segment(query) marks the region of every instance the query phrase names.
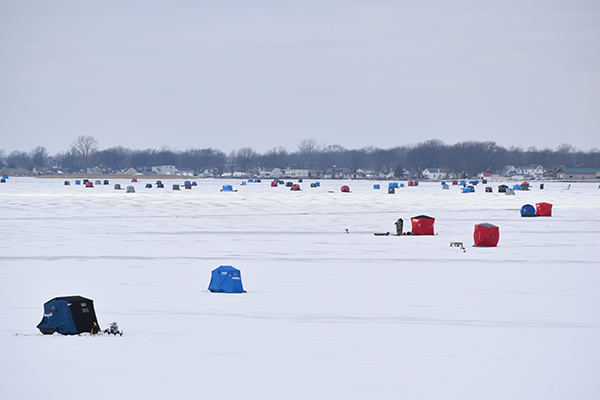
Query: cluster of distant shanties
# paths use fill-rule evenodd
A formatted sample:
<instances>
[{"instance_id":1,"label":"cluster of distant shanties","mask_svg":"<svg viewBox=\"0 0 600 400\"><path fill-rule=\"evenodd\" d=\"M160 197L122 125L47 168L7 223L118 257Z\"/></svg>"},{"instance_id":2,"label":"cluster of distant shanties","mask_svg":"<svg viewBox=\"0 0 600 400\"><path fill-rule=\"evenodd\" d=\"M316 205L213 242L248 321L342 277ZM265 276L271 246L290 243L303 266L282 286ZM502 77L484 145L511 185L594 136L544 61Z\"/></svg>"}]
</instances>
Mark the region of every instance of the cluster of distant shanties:
<instances>
[{"instance_id":1,"label":"cluster of distant shanties","mask_svg":"<svg viewBox=\"0 0 600 400\"><path fill-rule=\"evenodd\" d=\"M188 170L180 170L172 165L164 165L141 171L131 168L115 173L107 173L96 167L88 169L87 175L82 172L75 174L64 174L56 168L50 167L36 168L31 169L0 167L0 175L6 177L29 177L34 176L57 177L68 175L90 176L109 175L113 178L126 178L137 175L152 176L157 175L165 177L229 178L242 179L251 177L269 179L295 179L302 178L325 179L366 179L377 180L418 179L426 181L437 181L457 179L464 179L466 174L453 173L440 168L426 168L417 173L403 169L402 174L392 173L377 173L371 170L358 169L354 172L346 168L334 168L325 172L306 168L294 168L263 170L248 172L235 171L233 172L219 173L213 169L208 169L198 173ZM546 170L540 165L535 165L515 167L508 165L498 174L483 172L477 174L475 178L493 181L508 180L525 180L538 179L576 181L600 181L600 168L573 168L559 167L552 170Z\"/></svg>"}]
</instances>

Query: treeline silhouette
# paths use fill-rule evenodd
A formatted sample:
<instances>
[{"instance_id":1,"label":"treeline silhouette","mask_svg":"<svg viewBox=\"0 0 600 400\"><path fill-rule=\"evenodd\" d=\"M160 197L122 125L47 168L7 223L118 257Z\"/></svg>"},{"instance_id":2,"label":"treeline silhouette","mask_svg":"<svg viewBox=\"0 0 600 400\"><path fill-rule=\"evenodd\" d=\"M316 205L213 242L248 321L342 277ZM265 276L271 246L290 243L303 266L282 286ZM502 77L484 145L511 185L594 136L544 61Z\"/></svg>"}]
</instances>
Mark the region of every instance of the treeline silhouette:
<instances>
[{"instance_id":1,"label":"treeline silhouette","mask_svg":"<svg viewBox=\"0 0 600 400\"><path fill-rule=\"evenodd\" d=\"M473 176L482 172L499 173L508 165L519 166L542 165L547 171L560 167L600 168L600 150L581 151L569 144L562 144L555 149L530 147L526 149L515 147L506 148L491 141L465 141L452 144L447 144L440 140L432 140L385 149L373 147L366 147L358 149L347 149L339 145L319 145L315 139L302 139L295 151L289 151L281 145L261 154L250 147L244 147L226 154L222 151L211 148L191 149L180 151L167 148L138 150L117 146L99 151L97 142L92 136L79 136L68 150L50 156L44 147L38 146L29 152L15 151L8 154L0 150L0 163L6 167L31 169L42 166L51 165L66 173L83 172L92 167L97 167L104 171L121 171L132 167L138 170L147 170L153 166L173 165L182 170L190 170L197 174L209 169L218 175L227 172L254 172L276 168L304 168L324 173L333 169L343 169L354 172L360 169L377 173L397 173L405 169L417 174L427 168L440 168L444 171Z\"/></svg>"}]
</instances>

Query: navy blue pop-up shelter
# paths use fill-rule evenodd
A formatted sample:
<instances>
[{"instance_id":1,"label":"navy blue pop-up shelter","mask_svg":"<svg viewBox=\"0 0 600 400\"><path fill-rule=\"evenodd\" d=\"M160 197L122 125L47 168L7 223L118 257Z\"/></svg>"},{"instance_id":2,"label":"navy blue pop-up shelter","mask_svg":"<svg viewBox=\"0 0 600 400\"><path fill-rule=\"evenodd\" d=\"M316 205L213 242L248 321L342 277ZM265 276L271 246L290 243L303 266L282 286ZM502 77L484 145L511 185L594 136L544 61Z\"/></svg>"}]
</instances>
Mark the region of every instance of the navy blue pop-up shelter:
<instances>
[{"instance_id":1,"label":"navy blue pop-up shelter","mask_svg":"<svg viewBox=\"0 0 600 400\"><path fill-rule=\"evenodd\" d=\"M97 331L99 326L97 321L93 304L93 300L78 296L68 296L66 297L58 297L48 301L44 305L44 315L42 320L36 327L44 334L52 334L55 332L66 335L75 335L80 333Z\"/></svg>"},{"instance_id":2,"label":"navy blue pop-up shelter","mask_svg":"<svg viewBox=\"0 0 600 400\"><path fill-rule=\"evenodd\" d=\"M211 281L209 285L208 290L212 292L229 293L244 293L241 277L241 271L231 266L221 266L212 271Z\"/></svg>"}]
</instances>

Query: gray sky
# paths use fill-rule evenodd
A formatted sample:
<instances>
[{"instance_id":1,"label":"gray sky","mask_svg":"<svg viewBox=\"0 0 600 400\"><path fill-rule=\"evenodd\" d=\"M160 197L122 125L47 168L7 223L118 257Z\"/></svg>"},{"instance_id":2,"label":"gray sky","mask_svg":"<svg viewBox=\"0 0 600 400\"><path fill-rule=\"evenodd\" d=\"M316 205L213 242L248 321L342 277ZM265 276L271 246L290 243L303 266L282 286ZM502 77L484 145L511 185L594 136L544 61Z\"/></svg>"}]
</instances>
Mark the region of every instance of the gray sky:
<instances>
[{"instance_id":1,"label":"gray sky","mask_svg":"<svg viewBox=\"0 0 600 400\"><path fill-rule=\"evenodd\" d=\"M52 154L67 149L78 135L93 135L102 149L120 145L136 149L168 147L176 150L211 147L225 151L250 146L261 152L282 145L292 151L303 138L315 138L319 144L339 144L350 149L372 145L385 148L439 138L449 144L467 140L492 140L504 146L554 148L565 141L583 150L600 147L600 2L596 1L412 1L135 1L0 1L0 149L28 151L41 144Z\"/></svg>"}]
</instances>

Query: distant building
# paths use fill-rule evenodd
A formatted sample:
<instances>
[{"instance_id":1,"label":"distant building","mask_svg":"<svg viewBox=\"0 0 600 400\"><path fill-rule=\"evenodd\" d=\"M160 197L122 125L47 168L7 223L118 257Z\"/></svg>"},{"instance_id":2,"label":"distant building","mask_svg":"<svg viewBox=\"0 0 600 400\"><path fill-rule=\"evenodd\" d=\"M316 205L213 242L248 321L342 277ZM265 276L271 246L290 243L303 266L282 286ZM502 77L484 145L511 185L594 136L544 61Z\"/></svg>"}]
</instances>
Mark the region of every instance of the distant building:
<instances>
[{"instance_id":1,"label":"distant building","mask_svg":"<svg viewBox=\"0 0 600 400\"><path fill-rule=\"evenodd\" d=\"M512 165L507 165L503 168L502 175L503 176L510 177L510 176L518 174L517 173L516 168Z\"/></svg>"},{"instance_id":2,"label":"distant building","mask_svg":"<svg viewBox=\"0 0 600 400\"><path fill-rule=\"evenodd\" d=\"M180 169L176 169L176 175L190 176L194 176L195 175L194 170L187 168L184 168Z\"/></svg>"},{"instance_id":3,"label":"distant building","mask_svg":"<svg viewBox=\"0 0 600 400\"><path fill-rule=\"evenodd\" d=\"M129 168L124 170L119 174L128 175L134 175L138 173L138 171L132 167Z\"/></svg>"},{"instance_id":4,"label":"distant building","mask_svg":"<svg viewBox=\"0 0 600 400\"><path fill-rule=\"evenodd\" d=\"M422 171L422 175L424 179L433 180L443 179L447 176L446 175L440 168L427 168Z\"/></svg>"},{"instance_id":5,"label":"distant building","mask_svg":"<svg viewBox=\"0 0 600 400\"><path fill-rule=\"evenodd\" d=\"M575 180L600 180L600 168L563 168L565 167L559 169L556 173L556 178L560 179Z\"/></svg>"},{"instance_id":6,"label":"distant building","mask_svg":"<svg viewBox=\"0 0 600 400\"><path fill-rule=\"evenodd\" d=\"M266 170L261 170L259 174L260 177L265 178L274 178L276 179L281 178L285 175L284 174L282 170L278 168L274 168L274 169L270 171Z\"/></svg>"},{"instance_id":7,"label":"distant building","mask_svg":"<svg viewBox=\"0 0 600 400\"><path fill-rule=\"evenodd\" d=\"M87 173L90 174L102 174L103 172L100 168L96 167L88 167L87 169Z\"/></svg>"},{"instance_id":8,"label":"distant building","mask_svg":"<svg viewBox=\"0 0 600 400\"><path fill-rule=\"evenodd\" d=\"M173 165L164 165L160 166L153 166L152 168L152 172L156 173L158 175L175 175L177 171L176 167Z\"/></svg>"},{"instance_id":9,"label":"distant building","mask_svg":"<svg viewBox=\"0 0 600 400\"><path fill-rule=\"evenodd\" d=\"M286 177L295 178L308 178L309 176L309 171L308 169L294 168L287 168L285 171L285 175Z\"/></svg>"},{"instance_id":10,"label":"distant building","mask_svg":"<svg viewBox=\"0 0 600 400\"><path fill-rule=\"evenodd\" d=\"M20 168L0 168L0 176L5 176L3 175L10 176L33 176L33 172L26 169Z\"/></svg>"},{"instance_id":11,"label":"distant building","mask_svg":"<svg viewBox=\"0 0 600 400\"><path fill-rule=\"evenodd\" d=\"M516 168L515 175L521 175L527 177L537 177L541 176L545 173L545 169L540 165L534 165L532 164L528 166L520 166Z\"/></svg>"},{"instance_id":12,"label":"distant building","mask_svg":"<svg viewBox=\"0 0 600 400\"><path fill-rule=\"evenodd\" d=\"M205 169L203 168L204 171L200 173L199 172L199 177L205 178L214 177L216 176L216 170L211 168L207 168Z\"/></svg>"},{"instance_id":13,"label":"distant building","mask_svg":"<svg viewBox=\"0 0 600 400\"><path fill-rule=\"evenodd\" d=\"M51 166L35 166L31 172L35 175L52 175L57 173L55 168Z\"/></svg>"}]
</instances>

